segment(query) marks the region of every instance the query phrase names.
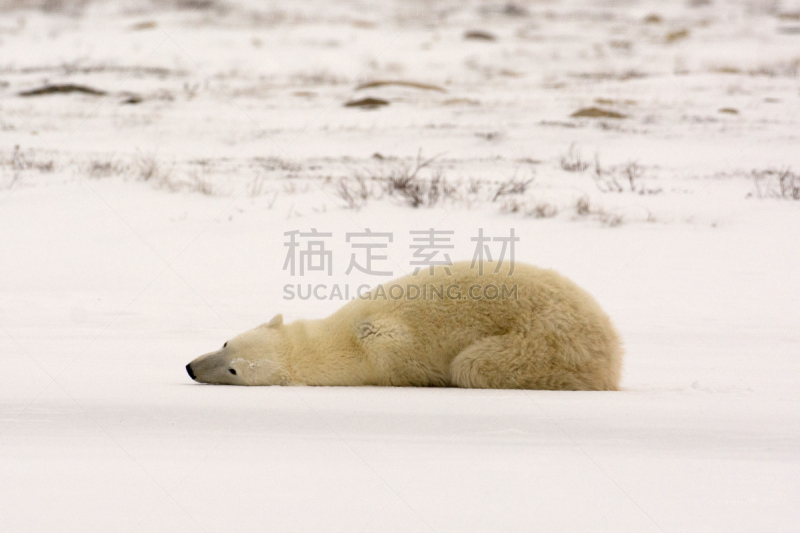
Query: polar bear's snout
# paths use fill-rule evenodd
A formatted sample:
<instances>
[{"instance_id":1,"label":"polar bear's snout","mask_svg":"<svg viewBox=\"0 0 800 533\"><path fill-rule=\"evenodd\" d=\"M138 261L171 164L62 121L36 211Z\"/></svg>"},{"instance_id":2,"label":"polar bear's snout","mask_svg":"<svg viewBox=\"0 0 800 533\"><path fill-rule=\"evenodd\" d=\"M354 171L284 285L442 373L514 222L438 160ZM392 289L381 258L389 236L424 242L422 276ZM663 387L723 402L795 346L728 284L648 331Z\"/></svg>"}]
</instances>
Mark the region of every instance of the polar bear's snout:
<instances>
[{"instance_id":1,"label":"polar bear's snout","mask_svg":"<svg viewBox=\"0 0 800 533\"><path fill-rule=\"evenodd\" d=\"M186 371L193 380L202 383L229 384L240 384L237 379L237 373L228 360L223 349L205 354L195 359L186 365Z\"/></svg>"},{"instance_id":2,"label":"polar bear's snout","mask_svg":"<svg viewBox=\"0 0 800 533\"><path fill-rule=\"evenodd\" d=\"M203 355L193 360L185 367L188 374L192 379L200 383L235 385L280 385L289 383L289 376L285 369L284 362L288 346L283 329L282 316L278 315L269 322L228 340L220 349Z\"/></svg>"}]
</instances>

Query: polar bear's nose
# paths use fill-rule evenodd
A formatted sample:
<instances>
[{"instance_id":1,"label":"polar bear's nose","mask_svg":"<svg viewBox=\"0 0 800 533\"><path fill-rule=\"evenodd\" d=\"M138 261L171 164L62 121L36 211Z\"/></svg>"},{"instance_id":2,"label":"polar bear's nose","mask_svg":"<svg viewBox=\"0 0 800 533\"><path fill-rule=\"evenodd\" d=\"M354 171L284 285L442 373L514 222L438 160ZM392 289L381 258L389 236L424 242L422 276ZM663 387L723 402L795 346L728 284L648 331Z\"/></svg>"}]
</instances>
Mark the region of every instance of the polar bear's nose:
<instances>
[{"instance_id":1,"label":"polar bear's nose","mask_svg":"<svg viewBox=\"0 0 800 533\"><path fill-rule=\"evenodd\" d=\"M187 364L185 368L186 368L187 372L192 379L195 380L196 378L194 373L191 367L191 363L189 364Z\"/></svg>"}]
</instances>

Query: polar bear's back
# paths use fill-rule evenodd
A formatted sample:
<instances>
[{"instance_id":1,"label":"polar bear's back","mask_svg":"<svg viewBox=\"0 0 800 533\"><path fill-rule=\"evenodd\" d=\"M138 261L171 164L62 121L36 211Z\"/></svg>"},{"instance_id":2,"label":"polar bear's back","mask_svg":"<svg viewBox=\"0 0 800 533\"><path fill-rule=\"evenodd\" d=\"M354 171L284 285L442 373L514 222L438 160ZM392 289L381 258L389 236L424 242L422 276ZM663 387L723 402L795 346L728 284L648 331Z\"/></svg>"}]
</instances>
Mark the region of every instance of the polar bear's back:
<instances>
[{"instance_id":1,"label":"polar bear's back","mask_svg":"<svg viewBox=\"0 0 800 533\"><path fill-rule=\"evenodd\" d=\"M472 365L469 376L478 384L466 386L499 386L504 387L617 389L622 356L619 338L610 320L591 295L566 278L553 271L517 263L512 272L508 264L495 274L493 265L485 265L483 273L465 262L446 267L437 267L432 275L427 269L394 281L372 291L369 299L351 302L332 317L351 328L369 356L375 358L379 367L377 381L385 380L386 384L453 384L453 364L469 359ZM493 367L491 379L475 373L477 367L485 369Z\"/></svg>"}]
</instances>

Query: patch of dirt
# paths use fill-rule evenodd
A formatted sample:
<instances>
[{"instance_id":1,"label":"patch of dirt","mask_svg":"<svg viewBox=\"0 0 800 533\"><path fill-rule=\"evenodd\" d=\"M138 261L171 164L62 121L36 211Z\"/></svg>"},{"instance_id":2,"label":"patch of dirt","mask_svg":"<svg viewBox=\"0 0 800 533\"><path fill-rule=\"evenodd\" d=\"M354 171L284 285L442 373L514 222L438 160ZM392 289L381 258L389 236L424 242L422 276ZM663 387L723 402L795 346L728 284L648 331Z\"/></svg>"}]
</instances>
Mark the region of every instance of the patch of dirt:
<instances>
[{"instance_id":1,"label":"patch of dirt","mask_svg":"<svg viewBox=\"0 0 800 533\"><path fill-rule=\"evenodd\" d=\"M95 96L103 96L107 94L107 92L86 86L71 84L65 84L61 85L48 85L35 89L19 92L18 95L22 97L32 97L56 94L66 94L75 92Z\"/></svg>"},{"instance_id":2,"label":"patch of dirt","mask_svg":"<svg viewBox=\"0 0 800 533\"><path fill-rule=\"evenodd\" d=\"M496 41L497 39L495 35L485 31L479 30L471 30L464 33L464 39L470 40L491 41Z\"/></svg>"},{"instance_id":3,"label":"patch of dirt","mask_svg":"<svg viewBox=\"0 0 800 533\"><path fill-rule=\"evenodd\" d=\"M375 98L370 97L361 99L347 102L343 105L346 107L358 107L366 109L374 109L385 106L389 106L389 102L386 100Z\"/></svg>"},{"instance_id":4,"label":"patch of dirt","mask_svg":"<svg viewBox=\"0 0 800 533\"><path fill-rule=\"evenodd\" d=\"M374 88L378 88L388 86L396 86L442 92L447 92L444 88L435 85L401 80L376 80L374 81L368 82L361 84L356 87L356 90L360 90Z\"/></svg>"},{"instance_id":5,"label":"patch of dirt","mask_svg":"<svg viewBox=\"0 0 800 533\"><path fill-rule=\"evenodd\" d=\"M130 29L134 31L140 31L154 29L158 27L154 21L144 21L131 25Z\"/></svg>"},{"instance_id":6,"label":"patch of dirt","mask_svg":"<svg viewBox=\"0 0 800 533\"><path fill-rule=\"evenodd\" d=\"M622 119L626 118L626 115L612 111L596 107L590 107L586 108L582 108L570 115L573 118L605 118Z\"/></svg>"},{"instance_id":7,"label":"patch of dirt","mask_svg":"<svg viewBox=\"0 0 800 533\"><path fill-rule=\"evenodd\" d=\"M442 105L449 106L465 105L474 106L479 106L481 101L467 98L452 98L442 102Z\"/></svg>"},{"instance_id":8,"label":"patch of dirt","mask_svg":"<svg viewBox=\"0 0 800 533\"><path fill-rule=\"evenodd\" d=\"M120 103L123 105L135 105L143 102L142 96L132 93L124 93L125 98Z\"/></svg>"},{"instance_id":9,"label":"patch of dirt","mask_svg":"<svg viewBox=\"0 0 800 533\"><path fill-rule=\"evenodd\" d=\"M690 34L689 30L685 28L673 31L668 33L665 37L665 41L668 43L672 43L688 38Z\"/></svg>"}]
</instances>

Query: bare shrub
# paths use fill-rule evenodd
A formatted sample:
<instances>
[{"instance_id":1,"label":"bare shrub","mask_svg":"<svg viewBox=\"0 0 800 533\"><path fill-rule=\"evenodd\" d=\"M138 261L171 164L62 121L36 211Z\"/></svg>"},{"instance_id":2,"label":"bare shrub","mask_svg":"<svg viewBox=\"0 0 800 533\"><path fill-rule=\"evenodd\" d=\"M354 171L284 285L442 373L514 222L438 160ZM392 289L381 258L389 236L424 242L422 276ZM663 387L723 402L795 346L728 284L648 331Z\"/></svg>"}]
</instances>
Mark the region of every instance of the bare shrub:
<instances>
[{"instance_id":1,"label":"bare shrub","mask_svg":"<svg viewBox=\"0 0 800 533\"><path fill-rule=\"evenodd\" d=\"M589 163L581 158L580 150L576 148L575 143L572 143L569 148L568 152L560 158L560 164L562 169L568 172L582 172L589 167Z\"/></svg>"},{"instance_id":2,"label":"bare shrub","mask_svg":"<svg viewBox=\"0 0 800 533\"><path fill-rule=\"evenodd\" d=\"M46 13L60 13L74 15L79 15L90 2L89 0L12 0L5 2L0 2L0 12L28 9L36 9Z\"/></svg>"},{"instance_id":3,"label":"bare shrub","mask_svg":"<svg viewBox=\"0 0 800 533\"><path fill-rule=\"evenodd\" d=\"M793 78L800 75L800 57L796 57L789 60L784 60L775 62L763 63L747 68L741 68L737 66L729 64L722 64L712 65L708 71L721 74L740 75L747 75L755 77L786 77Z\"/></svg>"},{"instance_id":4,"label":"bare shrub","mask_svg":"<svg viewBox=\"0 0 800 533\"><path fill-rule=\"evenodd\" d=\"M19 145L15 145L9 163L12 169L16 171L36 170L42 173L48 173L53 171L55 167L53 159L39 159L33 150L29 150L25 152L21 150Z\"/></svg>"},{"instance_id":5,"label":"bare shrub","mask_svg":"<svg viewBox=\"0 0 800 533\"><path fill-rule=\"evenodd\" d=\"M502 197L512 195L521 195L526 192L530 184L534 181L533 177L526 180L519 179L515 176L500 184L495 193L492 199L492 203Z\"/></svg>"},{"instance_id":6,"label":"bare shrub","mask_svg":"<svg viewBox=\"0 0 800 533\"><path fill-rule=\"evenodd\" d=\"M151 183L157 187L176 192L186 187L186 183L174 178L174 165L168 167L158 160L154 154L148 155L139 155L134 158L133 166L135 175L139 180Z\"/></svg>"},{"instance_id":7,"label":"bare shrub","mask_svg":"<svg viewBox=\"0 0 800 533\"><path fill-rule=\"evenodd\" d=\"M575 211L578 216L585 216L589 215L591 211L591 207L589 199L587 196L582 196L577 199L575 205Z\"/></svg>"},{"instance_id":8,"label":"bare shrub","mask_svg":"<svg viewBox=\"0 0 800 533\"><path fill-rule=\"evenodd\" d=\"M635 162L629 162L622 170L623 176L627 179L629 186L631 192L637 192L637 190L643 190L640 185L640 179L642 176L642 168Z\"/></svg>"},{"instance_id":9,"label":"bare shrub","mask_svg":"<svg viewBox=\"0 0 800 533\"><path fill-rule=\"evenodd\" d=\"M545 201L541 201L530 204L523 199L512 198L505 201L501 204L500 211L506 213L522 213L525 217L540 218L551 218L557 216L559 210L557 206L551 203Z\"/></svg>"},{"instance_id":10,"label":"bare shrub","mask_svg":"<svg viewBox=\"0 0 800 533\"><path fill-rule=\"evenodd\" d=\"M164 174L161 165L154 155L150 154L151 155L140 155L135 158L134 162L139 180L146 181L157 180L163 177Z\"/></svg>"},{"instance_id":11,"label":"bare shrub","mask_svg":"<svg viewBox=\"0 0 800 533\"><path fill-rule=\"evenodd\" d=\"M456 189L449 184L439 170L430 179L421 178L414 173L410 174L402 174L391 176L385 181L385 192L390 196L400 197L408 206L415 208L422 206L430 207L453 196Z\"/></svg>"},{"instance_id":12,"label":"bare shrub","mask_svg":"<svg viewBox=\"0 0 800 533\"><path fill-rule=\"evenodd\" d=\"M302 169L300 165L291 160L278 157L257 157L255 160L256 164L267 171L275 171L277 170L287 172L298 172Z\"/></svg>"},{"instance_id":13,"label":"bare shrub","mask_svg":"<svg viewBox=\"0 0 800 533\"><path fill-rule=\"evenodd\" d=\"M272 197L268 202L267 205L268 209L272 209L277 199L278 195L278 191L274 191Z\"/></svg>"},{"instance_id":14,"label":"bare shrub","mask_svg":"<svg viewBox=\"0 0 800 533\"><path fill-rule=\"evenodd\" d=\"M534 177L524 179L514 176L503 182L486 181L476 178L452 181L445 176L441 168L432 166L437 157L423 158L420 152L414 161L406 162L380 157L381 167L338 179L335 192L349 209L359 210L371 200L378 200L386 197L399 200L405 205L412 208L431 207L450 202L462 202L468 204L475 202L497 202L502 199L501 210L513 210L512 203L505 200L523 196L534 181ZM536 216L542 218L555 215L557 208L543 205L538 211L525 207L528 216ZM525 202L521 199L517 204L525 206Z\"/></svg>"},{"instance_id":15,"label":"bare shrub","mask_svg":"<svg viewBox=\"0 0 800 533\"><path fill-rule=\"evenodd\" d=\"M751 76L784 77L797 77L800 73L800 56L788 61L781 61L769 64L764 64L748 70L747 73Z\"/></svg>"},{"instance_id":16,"label":"bare shrub","mask_svg":"<svg viewBox=\"0 0 800 533\"><path fill-rule=\"evenodd\" d=\"M755 189L755 196L760 199L767 198L775 198L793 200L800 200L800 174L792 172L790 168L781 170L777 169L753 170L751 174L753 178Z\"/></svg>"},{"instance_id":17,"label":"bare shrub","mask_svg":"<svg viewBox=\"0 0 800 533\"><path fill-rule=\"evenodd\" d=\"M249 196L256 197L271 193L273 196L269 207L271 208L277 197L278 191L273 189L265 190L265 184L269 181L269 177L260 172L248 185L249 191Z\"/></svg>"},{"instance_id":18,"label":"bare shrub","mask_svg":"<svg viewBox=\"0 0 800 533\"><path fill-rule=\"evenodd\" d=\"M304 86L334 86L347 84L351 81L347 78L333 73L324 69L307 72L302 72L294 74L291 78L291 82L294 84Z\"/></svg>"},{"instance_id":19,"label":"bare shrub","mask_svg":"<svg viewBox=\"0 0 800 533\"><path fill-rule=\"evenodd\" d=\"M440 169L430 172L430 178L422 178L420 173L431 166L437 156L426 159L422 159L421 151L413 165L404 165L392 171L384 182L384 192L389 196L398 197L411 207L416 208L422 206L430 207L454 197L457 189L449 183L443 175Z\"/></svg>"},{"instance_id":20,"label":"bare shrub","mask_svg":"<svg viewBox=\"0 0 800 533\"><path fill-rule=\"evenodd\" d=\"M604 168L601 165L598 157L596 155L595 160L593 179L595 184L602 193L619 193L628 192L641 195L649 195L662 193L662 189L650 187L644 182L644 168L635 161L629 162L621 166Z\"/></svg>"},{"instance_id":21,"label":"bare shrub","mask_svg":"<svg viewBox=\"0 0 800 533\"><path fill-rule=\"evenodd\" d=\"M602 168L598 156L595 156L595 160L593 177L595 184L601 192L605 193L614 192L618 193L623 192L623 188L618 182L614 173Z\"/></svg>"},{"instance_id":22,"label":"bare shrub","mask_svg":"<svg viewBox=\"0 0 800 533\"><path fill-rule=\"evenodd\" d=\"M249 195L252 197L260 196L263 192L264 187L267 177L262 174L258 174L249 184Z\"/></svg>"},{"instance_id":23,"label":"bare shrub","mask_svg":"<svg viewBox=\"0 0 800 533\"><path fill-rule=\"evenodd\" d=\"M349 209L358 210L365 206L367 202L374 194L374 188L363 175L357 175L352 178L341 178L337 187L337 194L344 200L346 205Z\"/></svg>"},{"instance_id":24,"label":"bare shrub","mask_svg":"<svg viewBox=\"0 0 800 533\"><path fill-rule=\"evenodd\" d=\"M190 100L197 96L201 88L199 83L195 83L183 82L183 91L187 99Z\"/></svg>"},{"instance_id":25,"label":"bare shrub","mask_svg":"<svg viewBox=\"0 0 800 533\"><path fill-rule=\"evenodd\" d=\"M525 212L526 205L524 202L518 199L512 199L505 201L501 204L500 209L501 212L514 214L515 213Z\"/></svg>"},{"instance_id":26,"label":"bare shrub","mask_svg":"<svg viewBox=\"0 0 800 533\"><path fill-rule=\"evenodd\" d=\"M533 207L526 211L526 215L536 218L551 218L556 216L559 211L558 207L551 203L542 201L533 205Z\"/></svg>"},{"instance_id":27,"label":"bare shrub","mask_svg":"<svg viewBox=\"0 0 800 533\"><path fill-rule=\"evenodd\" d=\"M615 227L623 223L623 216L619 214L611 213L607 211L600 209L595 214L596 219L606 226L611 227Z\"/></svg>"},{"instance_id":28,"label":"bare shrub","mask_svg":"<svg viewBox=\"0 0 800 533\"><path fill-rule=\"evenodd\" d=\"M427 198L427 205L431 206L450 197L455 192L455 188L450 186L447 181L443 176L441 170L437 170L428 183Z\"/></svg>"},{"instance_id":29,"label":"bare shrub","mask_svg":"<svg viewBox=\"0 0 800 533\"><path fill-rule=\"evenodd\" d=\"M112 160L90 160L86 166L85 171L89 178L97 179L106 178L116 175L125 175L128 171L128 167L121 162Z\"/></svg>"},{"instance_id":30,"label":"bare shrub","mask_svg":"<svg viewBox=\"0 0 800 533\"><path fill-rule=\"evenodd\" d=\"M231 6L226 2L218 0L171 0L166 2L162 2L159 4L168 6L174 9L190 11L196 11L200 12L207 11L212 11L219 15L224 15L231 11Z\"/></svg>"},{"instance_id":31,"label":"bare shrub","mask_svg":"<svg viewBox=\"0 0 800 533\"><path fill-rule=\"evenodd\" d=\"M623 223L623 216L619 214L610 212L599 206L592 204L588 196L581 196L576 201L574 205L574 210L577 216L584 218L591 218L608 227L615 227Z\"/></svg>"},{"instance_id":32,"label":"bare shrub","mask_svg":"<svg viewBox=\"0 0 800 533\"><path fill-rule=\"evenodd\" d=\"M344 201L348 208L357 210L365 206L369 200L376 200L387 197L398 199L404 204L412 208L431 207L444 202L464 199L468 199L476 194L482 189L484 184L478 180L472 180L467 184L449 182L439 168L431 168L436 157L423 159L421 152L413 162L392 163L388 170L372 170L365 173L357 173L350 177L341 178L337 183L336 192Z\"/></svg>"},{"instance_id":33,"label":"bare shrub","mask_svg":"<svg viewBox=\"0 0 800 533\"><path fill-rule=\"evenodd\" d=\"M467 193L471 195L478 195L481 191L485 183L478 179L472 178L469 182L467 189Z\"/></svg>"},{"instance_id":34,"label":"bare shrub","mask_svg":"<svg viewBox=\"0 0 800 533\"><path fill-rule=\"evenodd\" d=\"M198 169L194 169L189 175L189 185L188 187L191 192L197 192L209 196L213 194L213 188L210 181L207 176L207 172L206 167L201 167Z\"/></svg>"}]
</instances>

